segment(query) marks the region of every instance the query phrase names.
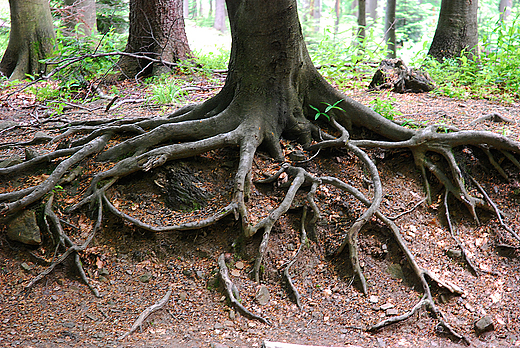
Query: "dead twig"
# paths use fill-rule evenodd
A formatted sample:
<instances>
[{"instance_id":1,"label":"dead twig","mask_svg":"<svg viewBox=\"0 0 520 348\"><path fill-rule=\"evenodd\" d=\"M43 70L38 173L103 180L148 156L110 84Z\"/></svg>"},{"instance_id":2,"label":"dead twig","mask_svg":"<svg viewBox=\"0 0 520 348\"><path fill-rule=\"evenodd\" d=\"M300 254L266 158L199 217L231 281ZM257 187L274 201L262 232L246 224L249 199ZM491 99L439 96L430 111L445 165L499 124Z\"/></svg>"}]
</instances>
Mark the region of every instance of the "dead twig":
<instances>
[{"instance_id":1,"label":"dead twig","mask_svg":"<svg viewBox=\"0 0 520 348\"><path fill-rule=\"evenodd\" d=\"M173 289L172 285L170 285L168 290L164 297L161 300L145 309L134 323L129 331L117 339L121 341L123 340L137 330L137 328L141 327L143 323L148 317L149 315L158 310L163 308L168 301L172 293Z\"/></svg>"}]
</instances>

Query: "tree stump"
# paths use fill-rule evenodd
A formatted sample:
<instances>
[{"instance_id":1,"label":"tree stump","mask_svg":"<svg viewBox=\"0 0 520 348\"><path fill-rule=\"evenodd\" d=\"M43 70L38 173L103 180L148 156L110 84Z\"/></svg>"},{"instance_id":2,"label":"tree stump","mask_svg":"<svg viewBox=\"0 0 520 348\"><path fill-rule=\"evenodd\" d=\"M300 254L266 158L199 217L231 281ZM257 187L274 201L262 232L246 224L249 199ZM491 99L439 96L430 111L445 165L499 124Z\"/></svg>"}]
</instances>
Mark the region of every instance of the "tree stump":
<instances>
[{"instance_id":1,"label":"tree stump","mask_svg":"<svg viewBox=\"0 0 520 348\"><path fill-rule=\"evenodd\" d=\"M369 90L393 89L391 90L398 93L415 93L428 92L434 89L434 83L428 75L427 73L407 67L401 59L398 58L394 59L384 59L380 64L369 86Z\"/></svg>"}]
</instances>

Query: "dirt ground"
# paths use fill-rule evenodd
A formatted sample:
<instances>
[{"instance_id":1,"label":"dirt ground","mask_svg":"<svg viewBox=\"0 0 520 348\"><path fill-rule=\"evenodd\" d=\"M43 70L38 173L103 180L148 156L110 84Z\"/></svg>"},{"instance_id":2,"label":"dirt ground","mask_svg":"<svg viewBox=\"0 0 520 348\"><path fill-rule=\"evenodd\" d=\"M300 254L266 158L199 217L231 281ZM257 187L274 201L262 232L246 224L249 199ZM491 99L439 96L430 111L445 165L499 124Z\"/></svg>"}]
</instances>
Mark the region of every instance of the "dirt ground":
<instances>
[{"instance_id":1,"label":"dirt ground","mask_svg":"<svg viewBox=\"0 0 520 348\"><path fill-rule=\"evenodd\" d=\"M96 298L76 274L70 262L66 262L24 294L22 287L45 268L32 254L51 259L53 251L45 234L42 246L33 249L7 240L4 233L0 233L0 347L260 347L264 340L303 344L340 347L352 345L367 348L396 347L463 347L462 343L451 340L427 311L423 310L406 321L370 334L363 329L393 315L409 311L422 295L401 252L385 227L374 220L362 232L360 238L360 258L368 283L369 296L364 296L353 279L346 253L333 257L347 228L362 209L360 203L331 187L318 192L318 201L322 214L312 239L303 246L291 273L302 298L303 309L298 309L280 278L284 264L293 257L300 243L302 207L298 200L272 231L261 282L269 290L268 304L260 305L256 297L259 286L249 278L261 238L260 234L246 241L240 236L239 225L230 217L204 230L154 234L137 229L107 214L102 231L81 257L89 278L103 296ZM391 217L406 213L396 219L419 265L463 289L462 296L453 296L436 288L432 289L439 307L448 322L475 347L520 347L520 265L518 251L499 247L503 244L519 246L490 213L480 211L481 225L476 225L467 210L456 201L450 201L456 234L479 271L475 276L457 253L457 245L447 229L441 200L417 205L424 197L421 179L410 152L400 151L371 151L378 164L385 192L381 212ZM127 213L156 224L167 223L174 219L194 219L222 207L229 198L231 180L237 164L237 151L226 149L182 161L146 175L136 174L124 179L109 192L111 200ZM417 124L441 123L463 129L486 129L504 134L520 142L520 109L518 104L503 104L482 100L455 100L433 94L377 94L357 90L346 93L367 104L376 97L395 97L394 107L403 114L395 117L397 121L412 120ZM520 231L520 200L519 171L506 160L501 163L510 175L509 182L500 177L483 154L474 152L474 160L465 166L507 216L506 222L516 232ZM208 204L197 207L194 214L180 214L164 203L167 194L158 182L178 170L188 170L209 195ZM308 171L317 175L335 175L370 195L361 164L343 150L325 152L305 166ZM237 284L244 307L268 319L272 325L249 320L230 308L216 279L218 256L227 252L232 280ZM27 127L0 135L2 144L16 137L30 139L34 132L45 129L22 103L37 103L26 95L13 98L17 111L5 102L0 108L0 119L26 123ZM89 112L73 107L60 118L135 117L168 112L176 107L126 103L107 114L101 109ZM259 219L280 202L284 192L283 185L255 185L249 207L254 219ZM147 319L141 329L120 341L142 311L162 298L170 286L174 289L167 305ZM278 169L280 165L261 153L256 157L254 178L262 178ZM494 330L477 335L473 323L487 314L493 319ZM146 92L129 83L118 86L128 98L141 98ZM92 224L86 212L73 220L62 213L61 218L87 230ZM507 117L517 123L487 121L469 124L478 118L493 113ZM72 197L82 189L72 185L59 194ZM4 148L0 153L0 161L22 150ZM296 143L284 142L287 153L299 147ZM209 94L194 94L192 100L204 100Z\"/></svg>"}]
</instances>

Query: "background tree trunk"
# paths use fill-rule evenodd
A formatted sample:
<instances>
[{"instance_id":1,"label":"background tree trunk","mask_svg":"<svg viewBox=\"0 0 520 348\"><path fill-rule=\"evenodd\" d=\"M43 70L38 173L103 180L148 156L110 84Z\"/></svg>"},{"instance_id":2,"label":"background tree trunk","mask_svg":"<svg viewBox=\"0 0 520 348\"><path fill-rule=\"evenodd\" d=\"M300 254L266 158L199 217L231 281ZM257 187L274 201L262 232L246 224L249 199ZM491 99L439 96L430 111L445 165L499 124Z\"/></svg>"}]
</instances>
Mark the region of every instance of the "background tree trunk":
<instances>
[{"instance_id":1,"label":"background tree trunk","mask_svg":"<svg viewBox=\"0 0 520 348\"><path fill-rule=\"evenodd\" d=\"M396 9L396 0L387 0L386 10L385 17L385 41L387 45L388 52L387 54L387 58L396 58L396 34L395 29L396 13L395 15Z\"/></svg>"},{"instance_id":2,"label":"background tree trunk","mask_svg":"<svg viewBox=\"0 0 520 348\"><path fill-rule=\"evenodd\" d=\"M377 14L377 8L378 4L377 0L368 0L366 5L367 11L369 15L372 19L374 21L376 21L378 17Z\"/></svg>"},{"instance_id":3,"label":"background tree trunk","mask_svg":"<svg viewBox=\"0 0 520 348\"><path fill-rule=\"evenodd\" d=\"M500 17L502 21L505 21L511 13L512 4L512 0L500 0L499 3L499 7Z\"/></svg>"},{"instance_id":4,"label":"background tree trunk","mask_svg":"<svg viewBox=\"0 0 520 348\"><path fill-rule=\"evenodd\" d=\"M95 0L65 0L65 4L69 7L70 11L64 19L67 29L67 34L71 35L75 34L76 25L78 25L78 36L91 36L96 30L96 5Z\"/></svg>"},{"instance_id":5,"label":"background tree trunk","mask_svg":"<svg viewBox=\"0 0 520 348\"><path fill-rule=\"evenodd\" d=\"M359 43L363 42L366 36L366 0L358 0L358 28L357 37Z\"/></svg>"},{"instance_id":6,"label":"background tree trunk","mask_svg":"<svg viewBox=\"0 0 520 348\"><path fill-rule=\"evenodd\" d=\"M477 20L478 0L442 0L437 28L428 53L431 56L439 60L460 56L464 49L473 55L476 55L476 50L478 42L478 31Z\"/></svg>"},{"instance_id":7,"label":"background tree trunk","mask_svg":"<svg viewBox=\"0 0 520 348\"><path fill-rule=\"evenodd\" d=\"M55 34L48 0L34 0L30 1L22 0L10 0L11 29L10 33L8 46L0 63L0 74L8 77L12 80L26 78L27 74L34 76L43 73L45 66L40 60L47 58L51 55L53 49Z\"/></svg>"},{"instance_id":8,"label":"background tree trunk","mask_svg":"<svg viewBox=\"0 0 520 348\"><path fill-rule=\"evenodd\" d=\"M129 18L130 24L128 41L125 52L132 53L140 53L158 59L170 62L174 62L188 58L190 51L185 31L182 0L131 0ZM150 64L151 61L123 56L118 63L122 73L128 77L155 75L167 71L164 66L157 64Z\"/></svg>"},{"instance_id":9,"label":"background tree trunk","mask_svg":"<svg viewBox=\"0 0 520 348\"><path fill-rule=\"evenodd\" d=\"M226 13L225 0L216 0L215 9L215 18L213 28L214 28L224 33L227 29L226 24Z\"/></svg>"}]
</instances>

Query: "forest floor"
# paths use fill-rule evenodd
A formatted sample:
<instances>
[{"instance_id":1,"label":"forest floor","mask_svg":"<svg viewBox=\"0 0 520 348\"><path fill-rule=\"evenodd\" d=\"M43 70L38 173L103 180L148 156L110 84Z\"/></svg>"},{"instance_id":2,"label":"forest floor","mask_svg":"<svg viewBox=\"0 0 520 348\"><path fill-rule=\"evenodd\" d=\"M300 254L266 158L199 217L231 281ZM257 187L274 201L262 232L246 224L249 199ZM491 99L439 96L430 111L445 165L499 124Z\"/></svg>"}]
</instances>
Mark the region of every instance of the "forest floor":
<instances>
[{"instance_id":1,"label":"forest floor","mask_svg":"<svg viewBox=\"0 0 520 348\"><path fill-rule=\"evenodd\" d=\"M303 310L299 309L288 295L281 277L281 266L292 258L300 243L300 221L302 210L297 201L272 232L261 283L269 290L269 301L261 306L256 298L259 286L248 277L262 236L243 241L237 224L231 217L205 230L156 234L141 231L107 214L103 229L81 256L84 268L102 296L97 299L74 273L72 265L66 262L24 294L23 287L44 268L30 253L46 257L53 254L48 240L39 248L31 249L7 240L4 233L0 233L0 347L261 347L263 340L336 347L355 346L366 348L397 347L464 347L463 343L451 340L424 309L404 322L373 333L362 330L388 317L411 309L421 296L402 254L386 229L375 220L360 234L360 258L368 283L368 296L362 295L352 277L347 256L331 257L346 229L361 208L355 200L332 188L318 192L318 203L323 213L313 240L305 244L292 269L293 280L302 297ZM453 221L460 240L479 271L475 277L457 253L458 249L446 226L441 201L416 206L424 197L421 178L408 151L371 151L380 171L385 194L381 209L388 217L406 213L396 219L419 265L461 288L464 295L453 296L434 288L435 299L450 324L476 347L520 347L520 262L518 252L500 249L499 244L516 245L491 214L481 211L482 225L476 225L465 208L455 201L451 202ZM212 195L209 204L194 212L202 214L229 200L230 184L237 162L237 153L232 148L213 152L147 175L135 174L123 180L110 192L111 198L124 212L159 223L178 218L164 203L165 197L156 182L168 170L181 167L191 172ZM520 140L520 105L477 100L459 100L428 94L369 93L363 90L348 90L346 94L366 104L377 98L394 98L392 105L403 114L394 118L399 121L411 120L418 125L440 123L464 129L487 129ZM512 179L506 181L497 174L485 158L467 163L467 168L507 216L506 221L514 231L520 231L518 171L503 162ZM37 101L28 93L22 91L0 106L0 121L10 120L26 126L0 136L1 142L32 137L46 116L36 119L34 112ZM361 164L344 151L335 150L323 153L305 166L311 173L334 175L369 193ZM122 104L105 113L106 101L98 101L68 109L60 117L71 119L115 117L138 117L171 112L177 105L154 105L146 102ZM231 275L239 290L244 307L269 319L271 326L247 319L231 310L216 281L217 259L223 253L228 253ZM255 185L250 211L259 218L279 203L284 189L275 185ZM141 329L119 341L144 309L160 300L166 293L170 285L174 291L166 306L148 318ZM150 92L132 82L124 82L116 85L123 98L146 99ZM254 178L258 178L277 169L280 165L261 153L256 157ZM494 330L478 335L474 332L474 322L486 315L492 316ZM507 117L517 123L486 121L470 124L479 117L493 113ZM190 91L189 101L202 101L218 90L212 89L208 92ZM61 194L71 202L79 196L70 185ZM85 213L76 220L78 226L88 230L90 221ZM0 150L0 161L15 154L20 149ZM297 148L297 144L285 142L286 151ZM5 183L0 183L0 192L6 189ZM97 104L104 107L92 111Z\"/></svg>"}]
</instances>

